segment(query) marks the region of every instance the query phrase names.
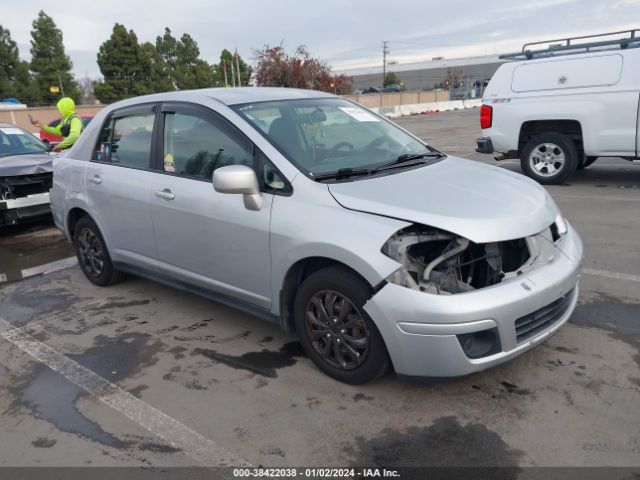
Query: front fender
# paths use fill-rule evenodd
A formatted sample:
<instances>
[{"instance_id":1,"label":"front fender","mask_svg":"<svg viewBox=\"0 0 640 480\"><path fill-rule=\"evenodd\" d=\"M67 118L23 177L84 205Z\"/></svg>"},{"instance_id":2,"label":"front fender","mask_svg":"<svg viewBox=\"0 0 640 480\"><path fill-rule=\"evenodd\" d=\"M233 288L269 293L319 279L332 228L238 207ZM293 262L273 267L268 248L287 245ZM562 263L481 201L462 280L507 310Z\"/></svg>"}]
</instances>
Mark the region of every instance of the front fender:
<instances>
[{"instance_id":1,"label":"front fender","mask_svg":"<svg viewBox=\"0 0 640 480\"><path fill-rule=\"evenodd\" d=\"M308 179L302 178L307 184L304 189L294 187L294 195L290 197L275 196L272 208L271 233L271 287L273 299L278 299L287 273L294 264L303 259L314 257L322 257L342 263L357 272L371 285L377 285L399 267L398 263L381 253L381 246L397 231L410 225L410 223L380 216L348 210L338 205L328 192L326 185L310 183ZM279 315L279 302L273 301L272 312Z\"/></svg>"}]
</instances>

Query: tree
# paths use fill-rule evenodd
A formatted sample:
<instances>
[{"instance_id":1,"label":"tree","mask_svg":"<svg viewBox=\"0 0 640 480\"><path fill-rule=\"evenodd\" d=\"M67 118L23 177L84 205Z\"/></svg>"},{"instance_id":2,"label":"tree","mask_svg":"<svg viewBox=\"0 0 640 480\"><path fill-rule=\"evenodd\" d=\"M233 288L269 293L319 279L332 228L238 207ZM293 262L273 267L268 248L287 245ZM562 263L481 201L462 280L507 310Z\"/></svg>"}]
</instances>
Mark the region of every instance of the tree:
<instances>
[{"instance_id":1,"label":"tree","mask_svg":"<svg viewBox=\"0 0 640 480\"><path fill-rule=\"evenodd\" d=\"M325 62L311 56L306 47L301 45L291 54L286 53L282 45L272 47L265 45L262 50L255 50L254 54L257 61L257 67L255 73L255 79L258 86L276 86L320 90L340 94L350 93L352 89L352 79L344 75L332 75L331 67Z\"/></svg>"},{"instance_id":2,"label":"tree","mask_svg":"<svg viewBox=\"0 0 640 480\"><path fill-rule=\"evenodd\" d=\"M16 72L20 60L17 45L12 39L9 31L0 26L0 98L17 96L16 89Z\"/></svg>"},{"instance_id":3,"label":"tree","mask_svg":"<svg viewBox=\"0 0 640 480\"><path fill-rule=\"evenodd\" d=\"M220 62L213 67L214 73L214 85L219 87L226 86L234 86L233 81L237 81L237 70L239 64L240 74L240 86L248 86L250 82L252 73L252 69L237 53L233 54L228 49L223 49L220 56ZM225 80L225 68L226 70L226 83Z\"/></svg>"},{"instance_id":4,"label":"tree","mask_svg":"<svg viewBox=\"0 0 640 480\"><path fill-rule=\"evenodd\" d=\"M58 29L53 19L41 10L32 24L31 57L30 69L34 74L34 78L37 85L39 97L44 103L54 103L60 98L60 94L50 92L50 86L58 86L61 82L65 95L79 100L80 92L71 72L72 64L69 58L65 53L62 30Z\"/></svg>"},{"instance_id":5,"label":"tree","mask_svg":"<svg viewBox=\"0 0 640 480\"><path fill-rule=\"evenodd\" d=\"M142 46L151 62L151 84L149 85L152 92L162 92L176 90L170 74L169 68L153 44L149 42L145 42Z\"/></svg>"},{"instance_id":6,"label":"tree","mask_svg":"<svg viewBox=\"0 0 640 480\"><path fill-rule=\"evenodd\" d=\"M93 83L95 94L100 101L108 103L135 96L152 93L152 61L147 50L138 43L137 37L133 30L127 31L126 26L116 23L113 28L111 37L100 46L97 56L97 62L105 81Z\"/></svg>"},{"instance_id":7,"label":"tree","mask_svg":"<svg viewBox=\"0 0 640 480\"><path fill-rule=\"evenodd\" d=\"M384 82L384 87L391 85L400 85L401 81L399 77L393 72L388 72L385 77Z\"/></svg>"},{"instance_id":8,"label":"tree","mask_svg":"<svg viewBox=\"0 0 640 480\"><path fill-rule=\"evenodd\" d=\"M30 103L39 101L37 88L29 71L29 67L28 63L19 59L19 53L16 42L12 40L9 30L3 28L0 24L0 98L6 98L10 97L18 99L24 103Z\"/></svg>"},{"instance_id":9,"label":"tree","mask_svg":"<svg viewBox=\"0 0 640 480\"><path fill-rule=\"evenodd\" d=\"M157 36L155 48L157 52L165 63L174 86L178 89L184 89L205 88L213 85L213 74L211 66L205 61L199 58L200 52L196 42L191 36L186 33L178 40L173 36L170 29L166 26L163 36Z\"/></svg>"}]
</instances>

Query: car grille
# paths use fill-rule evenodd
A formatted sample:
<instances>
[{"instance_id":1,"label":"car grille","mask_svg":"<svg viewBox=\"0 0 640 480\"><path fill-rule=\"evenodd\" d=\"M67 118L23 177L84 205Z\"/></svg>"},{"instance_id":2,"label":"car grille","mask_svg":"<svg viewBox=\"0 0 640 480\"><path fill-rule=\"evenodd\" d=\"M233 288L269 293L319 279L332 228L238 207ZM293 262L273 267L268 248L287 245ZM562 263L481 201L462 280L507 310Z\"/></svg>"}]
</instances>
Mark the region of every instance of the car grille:
<instances>
[{"instance_id":1,"label":"car grille","mask_svg":"<svg viewBox=\"0 0 640 480\"><path fill-rule=\"evenodd\" d=\"M546 306L534 312L520 318L515 321L516 337L517 343L521 343L535 336L554 325L566 312L570 306L573 294L573 290Z\"/></svg>"}]
</instances>

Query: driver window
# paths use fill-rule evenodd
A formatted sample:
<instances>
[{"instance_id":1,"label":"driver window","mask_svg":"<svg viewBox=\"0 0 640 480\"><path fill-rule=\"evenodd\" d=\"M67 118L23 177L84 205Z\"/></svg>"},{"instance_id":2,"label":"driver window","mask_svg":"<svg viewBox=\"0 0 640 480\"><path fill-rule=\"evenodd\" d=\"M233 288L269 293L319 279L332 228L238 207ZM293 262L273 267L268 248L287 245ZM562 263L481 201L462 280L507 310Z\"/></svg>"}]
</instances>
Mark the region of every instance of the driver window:
<instances>
[{"instance_id":1,"label":"driver window","mask_svg":"<svg viewBox=\"0 0 640 480\"><path fill-rule=\"evenodd\" d=\"M227 125L221 121L217 121L188 113L165 113L164 122L164 140L163 163L162 168L164 172L181 176L210 180L214 170L220 167L230 165L246 165L254 168L254 162L251 143L236 133Z\"/></svg>"}]
</instances>

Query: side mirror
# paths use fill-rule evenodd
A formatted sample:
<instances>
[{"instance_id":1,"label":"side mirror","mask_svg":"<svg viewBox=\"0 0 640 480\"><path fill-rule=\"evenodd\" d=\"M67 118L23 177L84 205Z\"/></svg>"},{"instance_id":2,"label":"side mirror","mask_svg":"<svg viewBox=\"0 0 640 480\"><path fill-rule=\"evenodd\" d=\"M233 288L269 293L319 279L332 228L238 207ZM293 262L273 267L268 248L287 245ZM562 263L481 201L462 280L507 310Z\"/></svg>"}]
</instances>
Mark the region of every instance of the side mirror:
<instances>
[{"instance_id":1,"label":"side mirror","mask_svg":"<svg viewBox=\"0 0 640 480\"><path fill-rule=\"evenodd\" d=\"M250 167L243 165L230 165L216 169L213 173L213 186L216 191L220 193L233 194L242 194L245 207L250 210L260 210L262 203L262 196L260 192L258 180L255 171Z\"/></svg>"}]
</instances>

